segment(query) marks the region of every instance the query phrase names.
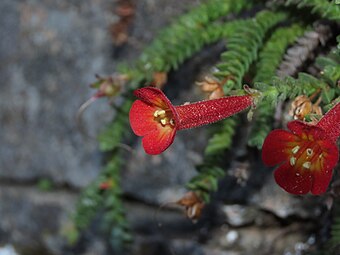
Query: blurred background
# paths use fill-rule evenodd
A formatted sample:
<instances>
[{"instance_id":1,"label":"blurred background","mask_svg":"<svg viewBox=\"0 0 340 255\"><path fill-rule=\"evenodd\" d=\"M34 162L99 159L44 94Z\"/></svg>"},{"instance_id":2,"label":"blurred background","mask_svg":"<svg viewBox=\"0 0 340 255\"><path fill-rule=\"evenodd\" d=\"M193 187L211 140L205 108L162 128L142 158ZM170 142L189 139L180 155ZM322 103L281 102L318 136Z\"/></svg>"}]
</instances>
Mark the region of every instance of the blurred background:
<instances>
[{"instance_id":1,"label":"blurred background","mask_svg":"<svg viewBox=\"0 0 340 255\"><path fill-rule=\"evenodd\" d=\"M74 210L80 191L94 180L101 170L103 156L99 151L95 137L116 114L105 100L98 101L83 114L81 126L87 136L81 134L75 118L79 106L95 92L88 87L95 81L95 74L110 75L119 61L131 62L152 39L159 30L179 15L199 4L199 0L82 0L0 0L0 74L1 80L0 107L0 255L113 254L106 237L100 230L100 214L75 245L70 245L67 239L68 232L72 225L70 216ZM160 254L220 255L265 254L301 254L315 244L315 229L320 229L319 219L323 208L318 198L298 198L282 192L273 181L270 171L261 165L259 151L246 149L243 130L237 136L229 167L231 173L221 183L221 191L215 196L198 223L192 223L181 210L162 208L162 204L176 201L185 193L184 184L196 174L195 165L202 161L201 155L208 138L206 129L200 128L193 131L181 131L175 142L168 151L160 156L151 157L146 155L141 147L140 140L136 140L133 153L126 153L125 158L127 163L123 170L123 185L125 204L135 241L131 244L133 254L153 255ZM176 72L169 75L169 84L177 84L171 88L166 88L168 95L177 102L202 99L202 95L193 84L209 65L215 62L224 46L223 42L208 47L188 61ZM248 172L251 165L254 172ZM244 178L247 185L242 184Z\"/></svg>"}]
</instances>

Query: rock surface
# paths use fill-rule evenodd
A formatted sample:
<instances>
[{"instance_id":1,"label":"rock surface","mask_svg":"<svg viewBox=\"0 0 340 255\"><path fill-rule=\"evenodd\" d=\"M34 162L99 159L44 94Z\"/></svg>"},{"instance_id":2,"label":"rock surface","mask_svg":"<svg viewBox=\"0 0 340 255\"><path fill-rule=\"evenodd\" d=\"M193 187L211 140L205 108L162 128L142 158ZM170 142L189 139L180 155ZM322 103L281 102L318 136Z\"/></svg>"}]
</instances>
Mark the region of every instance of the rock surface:
<instances>
[{"instance_id":1,"label":"rock surface","mask_svg":"<svg viewBox=\"0 0 340 255\"><path fill-rule=\"evenodd\" d=\"M282 191L279 186L275 183L274 178L269 178L259 193L255 194L253 197L253 203L257 205L264 210L268 210L272 212L277 216L281 218L286 218L290 216L298 216L301 218L312 218L317 219L321 213L321 208L317 205L320 203L320 199L316 197L310 196L304 196L300 197L291 195Z\"/></svg>"},{"instance_id":2,"label":"rock surface","mask_svg":"<svg viewBox=\"0 0 340 255\"><path fill-rule=\"evenodd\" d=\"M61 185L65 184L77 187L84 187L99 173L100 159L95 141L86 142L77 128L75 118L77 110L81 103L93 93L86 87L93 81L94 74L110 72L114 66L110 54L110 40L105 26L114 17L110 10L110 4L106 1L90 1L85 4L80 4L75 1L6 1L1 1L1 35L2 39L0 52L3 62L0 70L3 83L0 98L0 119L1 125L0 146L0 178L20 181L32 181L43 177L48 178ZM93 134L107 121L113 116L110 108L104 104L99 104L96 109L85 113L83 125L88 132Z\"/></svg>"},{"instance_id":3,"label":"rock surface","mask_svg":"<svg viewBox=\"0 0 340 255\"><path fill-rule=\"evenodd\" d=\"M76 195L69 192L61 191L43 192L34 187L6 185L1 185L0 192L0 198L1 202L0 211L1 218L0 227L1 231L0 236L1 243L6 242L12 242L22 254L41 254L44 252L60 251L63 247L64 238L60 234L69 221L69 213L72 209L76 201Z\"/></svg>"}]
</instances>

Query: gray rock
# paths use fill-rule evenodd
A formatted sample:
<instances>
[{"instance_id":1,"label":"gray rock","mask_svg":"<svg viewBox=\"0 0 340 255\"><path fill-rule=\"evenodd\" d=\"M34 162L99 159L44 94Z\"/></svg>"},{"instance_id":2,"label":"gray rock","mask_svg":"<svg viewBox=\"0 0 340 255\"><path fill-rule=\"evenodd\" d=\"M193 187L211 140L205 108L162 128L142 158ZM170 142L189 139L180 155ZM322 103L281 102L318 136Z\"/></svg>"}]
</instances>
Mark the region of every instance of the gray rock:
<instances>
[{"instance_id":1,"label":"gray rock","mask_svg":"<svg viewBox=\"0 0 340 255\"><path fill-rule=\"evenodd\" d=\"M56 254L61 254L60 251L65 243L64 239L61 235L62 230L70 221L69 215L75 204L76 200L76 196L72 194L63 191L45 192L38 191L37 189L28 187L11 187L3 184L0 188L0 199L1 203L0 210L0 216L1 220L0 225L1 232L0 236L0 240L9 242L14 244L20 253L24 251L22 254L28 254L27 251L35 252L47 250L52 251Z\"/></svg>"},{"instance_id":2,"label":"gray rock","mask_svg":"<svg viewBox=\"0 0 340 255\"><path fill-rule=\"evenodd\" d=\"M179 255L185 255L189 254L194 255L203 255L207 254L205 253L201 244L193 240L188 240L179 239L172 241L172 248L175 253Z\"/></svg>"},{"instance_id":3,"label":"gray rock","mask_svg":"<svg viewBox=\"0 0 340 255\"><path fill-rule=\"evenodd\" d=\"M252 207L239 205L235 204L236 205L226 205L222 206L221 211L225 214L227 223L232 226L234 227L238 227L253 223L258 216L258 214L260 214L256 208Z\"/></svg>"},{"instance_id":4,"label":"gray rock","mask_svg":"<svg viewBox=\"0 0 340 255\"><path fill-rule=\"evenodd\" d=\"M281 218L286 218L290 216L296 216L302 218L311 218L315 219L321 214L320 201L321 200L314 196L295 196L288 193L281 189L275 182L274 178L270 176L264 184L260 192L255 194L252 198L252 202L260 208L271 212L277 216Z\"/></svg>"},{"instance_id":5,"label":"gray rock","mask_svg":"<svg viewBox=\"0 0 340 255\"><path fill-rule=\"evenodd\" d=\"M284 254L284 252L292 252L301 246L301 244L308 241L308 236L306 233L309 228L300 224L294 224L287 227L277 226L279 227L262 228L251 226L239 228L232 228L223 226L212 233L212 239L208 242L207 247L216 248L222 251L233 253L238 252L245 255L250 254Z\"/></svg>"},{"instance_id":6,"label":"gray rock","mask_svg":"<svg viewBox=\"0 0 340 255\"><path fill-rule=\"evenodd\" d=\"M5 255L19 255L15 249L12 245L6 244L8 245L6 245L2 247L0 247L0 254Z\"/></svg>"},{"instance_id":7,"label":"gray rock","mask_svg":"<svg viewBox=\"0 0 340 255\"><path fill-rule=\"evenodd\" d=\"M103 73L112 71L114 66L110 56L110 39L107 32L107 22L112 20L113 15L106 1L89 1L85 3L65 1L60 2L42 1L6 1L1 1L1 34L5 38L0 45L1 58L5 60L0 71L3 82L0 98L0 121L1 125L0 140L0 177L6 179L27 181L44 177L52 179L56 183L61 184L65 183L77 187L82 187L88 184L98 174L100 167L100 159L95 140L85 141L76 126L75 115L79 106L93 93L87 86L93 81L95 73ZM112 116L112 110L104 103L85 113L83 125L85 130L93 136Z\"/></svg>"},{"instance_id":8,"label":"gray rock","mask_svg":"<svg viewBox=\"0 0 340 255\"><path fill-rule=\"evenodd\" d=\"M168 255L175 253L179 255L193 254L194 255L203 255L201 245L196 240L198 229L197 225L192 223L189 219L186 218L183 211L176 210L170 205L164 205L161 207L155 207L146 205L144 203L129 202L125 204L128 219L130 223L134 236L134 241L131 245L132 254L137 255L142 255L146 254L153 255L163 254Z\"/></svg>"},{"instance_id":9,"label":"gray rock","mask_svg":"<svg viewBox=\"0 0 340 255\"><path fill-rule=\"evenodd\" d=\"M237 251L228 251L214 247L207 247L204 249L205 253L205 254L214 255L241 255L241 253Z\"/></svg>"}]
</instances>

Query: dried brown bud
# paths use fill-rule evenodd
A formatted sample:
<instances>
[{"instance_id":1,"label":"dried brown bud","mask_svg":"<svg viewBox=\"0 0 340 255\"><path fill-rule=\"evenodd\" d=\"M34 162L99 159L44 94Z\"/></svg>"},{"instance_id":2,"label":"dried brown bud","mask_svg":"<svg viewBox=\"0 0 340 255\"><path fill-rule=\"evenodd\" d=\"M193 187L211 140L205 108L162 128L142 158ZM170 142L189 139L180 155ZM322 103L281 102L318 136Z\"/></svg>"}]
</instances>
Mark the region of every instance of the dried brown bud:
<instances>
[{"instance_id":1,"label":"dried brown bud","mask_svg":"<svg viewBox=\"0 0 340 255\"><path fill-rule=\"evenodd\" d=\"M119 4L115 11L118 16L123 17L129 17L134 15L135 13L135 6L131 3L133 2L125 1L121 1L120 6Z\"/></svg>"},{"instance_id":2,"label":"dried brown bud","mask_svg":"<svg viewBox=\"0 0 340 255\"><path fill-rule=\"evenodd\" d=\"M202 91L210 93L209 98L210 99L216 99L220 98L224 96L224 94L221 83L218 81L210 77L206 76L203 81L199 82L196 82L197 85L200 86Z\"/></svg>"},{"instance_id":3,"label":"dried brown bud","mask_svg":"<svg viewBox=\"0 0 340 255\"><path fill-rule=\"evenodd\" d=\"M186 209L186 215L189 219L193 220L197 220L201 215L203 209L205 205L203 204L205 203L197 203L193 205L194 206L188 207Z\"/></svg>"},{"instance_id":4,"label":"dried brown bud","mask_svg":"<svg viewBox=\"0 0 340 255\"><path fill-rule=\"evenodd\" d=\"M297 97L296 97L291 104L291 109L290 107L289 115L293 116L294 119L304 120L305 116L310 113L311 113L312 109L312 103L310 99L310 98L305 95L301 95Z\"/></svg>"},{"instance_id":5,"label":"dried brown bud","mask_svg":"<svg viewBox=\"0 0 340 255\"><path fill-rule=\"evenodd\" d=\"M198 219L201 216L202 210L203 209L205 205L203 201L198 196L195 192L189 191L191 192L187 192L181 199L176 202L179 205L184 206L186 211L186 215L189 219L194 220Z\"/></svg>"},{"instance_id":6,"label":"dried brown bud","mask_svg":"<svg viewBox=\"0 0 340 255\"><path fill-rule=\"evenodd\" d=\"M165 72L154 72L153 74L153 78L152 85L153 85L158 88L161 89L162 89L164 85L167 81L167 73Z\"/></svg>"},{"instance_id":7,"label":"dried brown bud","mask_svg":"<svg viewBox=\"0 0 340 255\"><path fill-rule=\"evenodd\" d=\"M319 104L321 100L320 99L314 104L312 103L311 98L306 96L307 95L301 95L297 97L296 97L291 104L290 110L289 113L294 119L305 120L306 116L309 115L322 115L322 111L319 105ZM313 117L312 120L313 122Z\"/></svg>"},{"instance_id":8,"label":"dried brown bud","mask_svg":"<svg viewBox=\"0 0 340 255\"><path fill-rule=\"evenodd\" d=\"M220 88L218 88L212 92L209 96L210 101L211 100L214 99L218 99L223 97L224 95L223 89L219 87Z\"/></svg>"},{"instance_id":9,"label":"dried brown bud","mask_svg":"<svg viewBox=\"0 0 340 255\"><path fill-rule=\"evenodd\" d=\"M91 87L95 88L99 89L98 90L96 94L99 97L109 97L109 98L117 95L121 90L123 86L126 82L128 79L126 75L118 74L113 74L115 75L103 78L98 75L96 76L97 80L96 82L90 85Z\"/></svg>"},{"instance_id":10,"label":"dried brown bud","mask_svg":"<svg viewBox=\"0 0 340 255\"><path fill-rule=\"evenodd\" d=\"M198 196L197 196L195 192L191 191L189 192L187 192L181 199L176 202L178 204L182 206L191 206L195 204L196 203L201 201Z\"/></svg>"},{"instance_id":11,"label":"dried brown bud","mask_svg":"<svg viewBox=\"0 0 340 255\"><path fill-rule=\"evenodd\" d=\"M109 28L110 33L113 40L114 45L119 46L123 45L124 44L128 41L129 37L128 32L130 26L134 18L135 14L135 4L130 0L122 0L118 1L117 6L115 10L115 12L119 18L118 21L110 25Z\"/></svg>"}]
</instances>

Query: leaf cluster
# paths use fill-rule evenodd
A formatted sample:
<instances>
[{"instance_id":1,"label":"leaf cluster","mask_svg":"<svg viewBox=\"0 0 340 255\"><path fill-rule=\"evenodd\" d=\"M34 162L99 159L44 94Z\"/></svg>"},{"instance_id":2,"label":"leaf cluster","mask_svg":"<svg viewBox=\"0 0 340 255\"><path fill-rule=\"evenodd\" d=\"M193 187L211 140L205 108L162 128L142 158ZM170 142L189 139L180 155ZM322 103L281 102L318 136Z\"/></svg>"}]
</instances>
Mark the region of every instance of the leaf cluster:
<instances>
[{"instance_id":1,"label":"leaf cluster","mask_svg":"<svg viewBox=\"0 0 340 255\"><path fill-rule=\"evenodd\" d=\"M251 63L257 59L259 49L262 47L265 37L269 30L287 17L286 13L277 12L273 12L265 10L258 13L254 19L247 20L244 26L243 26L228 38L227 43L227 51L221 54L221 58L222 62L216 66L218 71L213 74L220 79L227 79L223 87L225 94L227 94L233 89L238 89L242 87L242 80L244 76L249 69Z\"/></svg>"},{"instance_id":2,"label":"leaf cluster","mask_svg":"<svg viewBox=\"0 0 340 255\"><path fill-rule=\"evenodd\" d=\"M340 20L340 12L339 3L336 2L336 0L327 1L323 0L288 0L283 2L287 6L292 5L297 7L298 8L308 7L311 8L311 12L319 15L322 17L332 20Z\"/></svg>"},{"instance_id":3,"label":"leaf cluster","mask_svg":"<svg viewBox=\"0 0 340 255\"><path fill-rule=\"evenodd\" d=\"M131 107L132 101L131 99L126 99L123 105L119 108L117 108L116 115L114 121L109 124L105 129L106 130L102 131L98 138L101 151L111 151L118 147L121 143L124 136L127 132L129 129L126 128L128 124L128 119L129 111Z\"/></svg>"},{"instance_id":4,"label":"leaf cluster","mask_svg":"<svg viewBox=\"0 0 340 255\"><path fill-rule=\"evenodd\" d=\"M103 221L103 229L110 234L110 241L113 247L119 250L124 248L132 239L130 232L128 223L125 216L125 212L121 197L122 193L120 181L120 171L122 163L121 160L121 154L117 150L97 179L84 190L76 206L76 210L73 216L73 220L77 231L84 231L101 209L104 216ZM104 184L108 184L106 188L100 187Z\"/></svg>"}]
</instances>

